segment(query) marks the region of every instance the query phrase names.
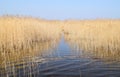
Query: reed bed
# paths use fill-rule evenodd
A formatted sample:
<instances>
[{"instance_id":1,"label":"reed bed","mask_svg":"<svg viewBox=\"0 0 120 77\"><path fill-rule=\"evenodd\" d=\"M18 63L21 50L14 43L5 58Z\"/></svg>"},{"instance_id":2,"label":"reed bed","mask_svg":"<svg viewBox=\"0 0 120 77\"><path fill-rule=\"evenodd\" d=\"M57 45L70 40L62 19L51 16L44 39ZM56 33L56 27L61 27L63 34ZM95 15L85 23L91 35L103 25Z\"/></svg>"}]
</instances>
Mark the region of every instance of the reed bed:
<instances>
[{"instance_id":1,"label":"reed bed","mask_svg":"<svg viewBox=\"0 0 120 77\"><path fill-rule=\"evenodd\" d=\"M33 54L37 53L36 56L38 53L42 53L45 51L42 49L47 42L47 46L49 47L49 42L54 43L59 40L61 33L60 26L58 21L53 21L43 20L35 18L29 17L23 17L7 16L3 16L5 17L0 17L0 65L1 65L8 61L16 61L20 59L20 58L24 58L24 57L29 55L33 56ZM47 49L46 46L45 48Z\"/></svg>"},{"instance_id":2,"label":"reed bed","mask_svg":"<svg viewBox=\"0 0 120 77\"><path fill-rule=\"evenodd\" d=\"M0 55L3 51L7 52L11 52L18 51L21 49L25 49L30 46L34 45L34 43L43 42L54 39L54 40L59 38L61 33L60 34L60 29L58 25L59 22L58 21L54 21L50 22L51 21L37 19L29 17L18 17L9 16L5 17L0 17Z\"/></svg>"},{"instance_id":3,"label":"reed bed","mask_svg":"<svg viewBox=\"0 0 120 77\"><path fill-rule=\"evenodd\" d=\"M120 28L119 24L120 26L120 20L84 20L80 21L66 21L64 27L63 25L65 36L67 41L70 42L78 44L79 48L85 50L83 51L88 51L88 53L90 53L94 54L94 56L101 58L107 58L111 59L113 58L118 60L120 59L119 55L120 55Z\"/></svg>"},{"instance_id":4,"label":"reed bed","mask_svg":"<svg viewBox=\"0 0 120 77\"><path fill-rule=\"evenodd\" d=\"M77 41L75 40L80 40L81 47L79 47L85 49L83 50L98 52L100 51L102 53L111 53L113 54L118 53L119 55L120 47L119 49L120 43L120 25L120 20L80 20L82 21L72 20L64 21L46 20L40 19L28 17L20 17L10 16L6 16L4 17L0 17L0 55L2 55L6 53L10 53L19 52L23 50L28 48L28 49L38 43L44 42L47 41L53 41L58 40L61 36L61 35L63 32L66 38L67 35L67 40L72 40ZM114 54L113 56L115 56Z\"/></svg>"}]
</instances>

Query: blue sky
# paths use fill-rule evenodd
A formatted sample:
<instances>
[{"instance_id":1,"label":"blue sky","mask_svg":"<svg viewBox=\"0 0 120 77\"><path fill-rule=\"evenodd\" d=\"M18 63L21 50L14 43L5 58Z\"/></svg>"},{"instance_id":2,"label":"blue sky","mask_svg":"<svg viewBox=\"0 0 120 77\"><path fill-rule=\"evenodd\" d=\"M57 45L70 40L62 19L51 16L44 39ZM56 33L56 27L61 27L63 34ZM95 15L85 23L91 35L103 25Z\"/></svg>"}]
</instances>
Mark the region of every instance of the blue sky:
<instances>
[{"instance_id":1,"label":"blue sky","mask_svg":"<svg viewBox=\"0 0 120 77\"><path fill-rule=\"evenodd\" d=\"M19 15L30 16L42 18L47 19L58 19L62 20L67 19L88 19L105 18L118 18L116 19L120 18L120 0L0 0L0 15L7 15L5 14L14 15Z\"/></svg>"}]
</instances>

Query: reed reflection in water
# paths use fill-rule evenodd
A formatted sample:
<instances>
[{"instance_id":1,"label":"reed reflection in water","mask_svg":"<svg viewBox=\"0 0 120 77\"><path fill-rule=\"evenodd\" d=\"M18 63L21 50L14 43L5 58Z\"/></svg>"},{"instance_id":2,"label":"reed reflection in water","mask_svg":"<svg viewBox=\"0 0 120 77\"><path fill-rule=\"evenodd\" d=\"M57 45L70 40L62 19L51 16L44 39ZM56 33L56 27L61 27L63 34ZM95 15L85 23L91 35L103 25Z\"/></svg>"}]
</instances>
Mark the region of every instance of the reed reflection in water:
<instances>
[{"instance_id":1,"label":"reed reflection in water","mask_svg":"<svg viewBox=\"0 0 120 77\"><path fill-rule=\"evenodd\" d=\"M52 52L56 47L59 40L55 40L53 41L45 41L38 44L33 45L35 46L31 46L27 49L22 50L19 52L9 53L5 53L1 54L0 63L1 63L0 66L0 77L34 77L32 76L36 77L39 77L40 76L39 69L40 71L39 66L39 64L46 62L47 62L48 58L47 60L47 56L45 59L44 57L52 54L54 52Z\"/></svg>"}]
</instances>

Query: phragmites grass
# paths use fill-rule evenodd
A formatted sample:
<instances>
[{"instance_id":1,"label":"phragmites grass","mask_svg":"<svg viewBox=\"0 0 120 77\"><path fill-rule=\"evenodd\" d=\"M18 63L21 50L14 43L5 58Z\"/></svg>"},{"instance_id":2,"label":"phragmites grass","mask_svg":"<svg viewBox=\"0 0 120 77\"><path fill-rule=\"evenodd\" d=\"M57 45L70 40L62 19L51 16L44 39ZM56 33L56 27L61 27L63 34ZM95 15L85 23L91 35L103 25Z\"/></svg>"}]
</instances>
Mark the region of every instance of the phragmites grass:
<instances>
[{"instance_id":1,"label":"phragmites grass","mask_svg":"<svg viewBox=\"0 0 120 77\"><path fill-rule=\"evenodd\" d=\"M17 52L28 49L38 43L49 41L54 41L59 39L61 35L61 33L64 33L66 40L74 40L72 41L81 40L77 43L79 43L80 48L85 50L86 51L93 51L100 54L100 52L105 54L101 54L100 57L104 57L105 55L110 56L108 55L110 54L115 57L115 53L120 54L119 51L120 53L120 20L83 20L79 21L75 20L75 21L72 20L64 21L46 20L34 18L28 17L20 17L10 16L6 16L4 17L0 17L0 54L1 56L3 52L12 53Z\"/></svg>"},{"instance_id":2,"label":"phragmites grass","mask_svg":"<svg viewBox=\"0 0 120 77\"><path fill-rule=\"evenodd\" d=\"M81 21L65 21L66 25L63 26L66 39L68 42L77 43L79 46L79 48L92 53L98 57L101 58L105 58L103 57L107 58L110 57L108 58L113 58L120 59L119 54L120 56L120 20L85 20Z\"/></svg>"},{"instance_id":3,"label":"phragmites grass","mask_svg":"<svg viewBox=\"0 0 120 77\"><path fill-rule=\"evenodd\" d=\"M60 36L61 32L59 27L61 27L57 24L60 22L56 21L50 21L37 19L29 17L20 17L10 16L6 16L4 17L0 17L0 55L3 52L9 52L20 51L20 50L29 48L30 46L34 46L34 44L41 42L49 41L55 39L53 40L57 40Z\"/></svg>"}]
</instances>

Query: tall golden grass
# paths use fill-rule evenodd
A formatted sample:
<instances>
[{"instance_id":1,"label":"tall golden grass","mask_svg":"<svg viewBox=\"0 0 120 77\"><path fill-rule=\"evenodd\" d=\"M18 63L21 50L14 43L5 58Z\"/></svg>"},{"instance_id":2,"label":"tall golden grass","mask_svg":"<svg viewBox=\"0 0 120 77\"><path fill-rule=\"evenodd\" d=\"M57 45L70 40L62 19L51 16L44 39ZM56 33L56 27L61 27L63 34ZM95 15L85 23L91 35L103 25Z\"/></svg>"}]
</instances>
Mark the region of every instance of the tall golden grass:
<instances>
[{"instance_id":1,"label":"tall golden grass","mask_svg":"<svg viewBox=\"0 0 120 77\"><path fill-rule=\"evenodd\" d=\"M34 44L39 42L46 41L59 38L60 34L60 29L58 24L59 22L57 21L53 22L55 21L50 21L37 19L28 17L18 17L9 16L5 17L0 17L0 53L4 52L2 51L8 52L19 51L21 49L25 49L30 46L34 45Z\"/></svg>"},{"instance_id":2,"label":"tall golden grass","mask_svg":"<svg viewBox=\"0 0 120 77\"><path fill-rule=\"evenodd\" d=\"M81 44L81 49L83 46L86 51L86 49L88 50L98 52L98 51L102 52L103 50L104 54L106 52L114 54L115 53L119 53L120 49L119 47L120 43L120 25L120 20L84 20L78 21L76 20L60 21L44 20L35 18L27 17L20 17L10 16L6 16L4 17L0 17L0 55L3 55L3 51L5 53L11 53L18 52L31 47L38 43L53 40L51 41L58 40L63 32L66 37L67 35L67 40L80 40Z\"/></svg>"},{"instance_id":3,"label":"tall golden grass","mask_svg":"<svg viewBox=\"0 0 120 77\"><path fill-rule=\"evenodd\" d=\"M120 44L120 20L83 20L81 21L68 21L64 22L67 23L63 26L65 35L66 36L66 40L70 41L68 42L76 43L80 46L78 47L84 50L84 51L88 51L94 53L94 55L95 55L100 58L108 58L112 59L113 58L118 60L120 59L119 54L120 56L120 46L119 48Z\"/></svg>"}]
</instances>

